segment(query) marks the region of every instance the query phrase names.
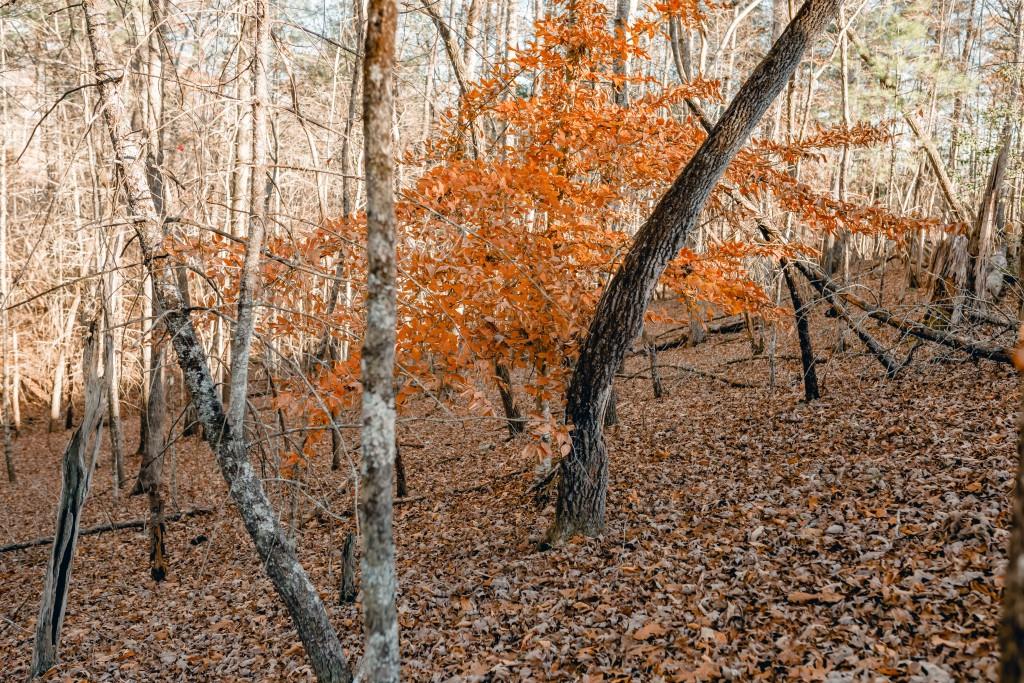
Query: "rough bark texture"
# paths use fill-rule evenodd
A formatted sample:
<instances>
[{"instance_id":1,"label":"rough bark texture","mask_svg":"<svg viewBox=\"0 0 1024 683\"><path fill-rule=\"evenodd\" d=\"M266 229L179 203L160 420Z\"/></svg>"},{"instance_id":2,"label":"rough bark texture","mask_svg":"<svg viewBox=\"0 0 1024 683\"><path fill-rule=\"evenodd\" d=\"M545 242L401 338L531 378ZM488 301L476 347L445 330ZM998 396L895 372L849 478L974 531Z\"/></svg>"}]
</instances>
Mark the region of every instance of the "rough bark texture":
<instances>
[{"instance_id":1,"label":"rough bark texture","mask_svg":"<svg viewBox=\"0 0 1024 683\"><path fill-rule=\"evenodd\" d=\"M393 151L391 127L394 103L393 75L397 18L397 0L370 0L368 7L364 65L364 164L366 180L367 261L366 328L361 358L362 394L362 456L359 513L364 546L362 572L365 648L356 679L373 683L388 683L399 680L399 636L395 601L397 585L392 524L393 514L392 481L396 445L395 434L394 368L396 329L396 222L393 188Z\"/></svg>"},{"instance_id":2,"label":"rough bark texture","mask_svg":"<svg viewBox=\"0 0 1024 683\"><path fill-rule=\"evenodd\" d=\"M341 552L341 563L342 569L339 596L339 604L350 604L355 602L357 594L355 549L356 541L355 535L351 532L346 535Z\"/></svg>"},{"instance_id":3,"label":"rough bark texture","mask_svg":"<svg viewBox=\"0 0 1024 683\"><path fill-rule=\"evenodd\" d=\"M602 434L602 421L615 372L633 340L638 336L654 287L670 260L678 253L716 183L798 65L806 48L838 12L839 0L808 0L764 59L747 80L713 130L640 229L627 256L603 294L581 350L568 390L566 415L573 425L573 452L561 462L556 519L547 536L548 543L557 543L577 533L592 535L600 533L604 526L607 479L607 456Z\"/></svg>"},{"instance_id":4,"label":"rough bark texture","mask_svg":"<svg viewBox=\"0 0 1024 683\"><path fill-rule=\"evenodd\" d=\"M505 415L510 438L514 438L523 432L525 427L525 420L516 405L509 367L498 361L494 363L496 382Z\"/></svg>"},{"instance_id":5,"label":"rough bark texture","mask_svg":"<svg viewBox=\"0 0 1024 683\"><path fill-rule=\"evenodd\" d=\"M57 511L54 542L46 573L35 637L31 673L33 677L41 675L56 664L61 630L66 608L81 513L88 491L91 468L99 444L104 402L105 398L101 380L97 376L98 345L94 336L90 336L85 348L83 362L83 374L86 380L85 393L85 409L82 423L71 439L64 453L62 464L62 489Z\"/></svg>"},{"instance_id":6,"label":"rough bark texture","mask_svg":"<svg viewBox=\"0 0 1024 683\"><path fill-rule=\"evenodd\" d=\"M179 288L174 268L163 248L164 233L146 180L145 161L120 91L123 74L112 57L106 6L101 0L89 0L83 4L87 22L87 36L93 56L94 76L98 86L105 124L111 140L128 207L129 219L138 238L145 262L154 279L157 299L182 372L207 440L214 452L232 498L259 555L261 563L290 613L319 681L350 681L351 677L342 647L318 593L286 542L286 536L249 459L241 425L229 421L212 378L204 349L198 337Z\"/></svg>"}]
</instances>

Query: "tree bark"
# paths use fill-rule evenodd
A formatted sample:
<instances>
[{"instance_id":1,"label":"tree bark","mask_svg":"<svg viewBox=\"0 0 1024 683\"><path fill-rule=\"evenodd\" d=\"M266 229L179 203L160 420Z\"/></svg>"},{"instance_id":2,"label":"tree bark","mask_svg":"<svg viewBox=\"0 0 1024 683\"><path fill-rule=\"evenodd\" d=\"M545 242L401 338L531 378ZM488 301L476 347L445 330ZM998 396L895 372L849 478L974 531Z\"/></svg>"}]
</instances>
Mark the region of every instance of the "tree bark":
<instances>
[{"instance_id":1,"label":"tree bark","mask_svg":"<svg viewBox=\"0 0 1024 683\"><path fill-rule=\"evenodd\" d=\"M567 395L566 418L573 423L573 452L561 461L556 520L547 533L547 543L557 543L577 533L596 535L604 528L608 459L602 433L602 422L614 374L627 350L642 328L643 317L658 279L683 244L718 180L798 65L806 48L836 15L840 0L808 0L772 49L747 80L713 130L640 229L627 256L602 295L575 368Z\"/></svg>"},{"instance_id":2,"label":"tree bark","mask_svg":"<svg viewBox=\"0 0 1024 683\"><path fill-rule=\"evenodd\" d=\"M390 683L399 681L399 637L396 604L397 582L393 533L392 479L395 456L395 417L394 372L396 329L396 219L395 215L392 130L397 0L369 0L364 56L364 167L366 184L367 252L366 326L361 359L362 385L362 449L361 482L358 509L363 540L362 571L365 650L356 679L374 683Z\"/></svg>"},{"instance_id":3,"label":"tree bark","mask_svg":"<svg viewBox=\"0 0 1024 683\"><path fill-rule=\"evenodd\" d=\"M613 65L613 73L623 81L614 85L614 102L623 109L629 106L629 89L626 81L628 64L623 56L616 56ZM629 26L632 5L634 0L615 0L614 30L616 34L624 36L625 29Z\"/></svg>"},{"instance_id":4,"label":"tree bark","mask_svg":"<svg viewBox=\"0 0 1024 683\"><path fill-rule=\"evenodd\" d=\"M81 513L88 492L91 471L99 448L104 398L101 379L97 377L98 346L94 328L85 346L83 361L83 374L85 378L85 409L82 423L72 437L64 453L62 464L62 488L56 516L56 530L51 554L47 569L36 630L31 669L32 677L39 676L54 666L57 661L61 629L66 609Z\"/></svg>"},{"instance_id":5,"label":"tree bark","mask_svg":"<svg viewBox=\"0 0 1024 683\"><path fill-rule=\"evenodd\" d=\"M500 397L502 403L510 438L514 438L523 432L525 427L525 420L516 404L510 372L508 366L496 359L494 365L496 382Z\"/></svg>"},{"instance_id":6,"label":"tree bark","mask_svg":"<svg viewBox=\"0 0 1024 683\"><path fill-rule=\"evenodd\" d=\"M341 577L339 593L339 604L350 604L355 602L357 596L355 548L356 544L355 535L350 532L346 535L341 552Z\"/></svg>"},{"instance_id":7,"label":"tree bark","mask_svg":"<svg viewBox=\"0 0 1024 683\"><path fill-rule=\"evenodd\" d=\"M166 447L166 395L163 374L163 345L154 336L152 343L151 364L148 375L148 400L146 404L147 438L139 473L130 495L146 494L149 506L150 572L153 579L158 582L166 578L168 571L164 533L162 488L163 480L163 463Z\"/></svg>"},{"instance_id":8,"label":"tree bark","mask_svg":"<svg viewBox=\"0 0 1024 683\"><path fill-rule=\"evenodd\" d=\"M131 223L137 235L147 269L153 275L158 302L164 314L164 322L207 440L217 457L218 464L264 568L292 617L318 680L348 682L351 676L343 649L318 593L287 543L286 536L249 459L241 424L228 419L211 375L206 354L195 330L178 284L173 264L164 250L164 230L146 180L145 162L137 136L132 130L120 89L124 74L113 59L106 7L102 0L87 0L83 3L86 19L87 37L93 57L93 70L103 108L104 121L112 143ZM242 396L234 396L232 402L244 404Z\"/></svg>"},{"instance_id":9,"label":"tree bark","mask_svg":"<svg viewBox=\"0 0 1024 683\"><path fill-rule=\"evenodd\" d=\"M815 366L816 364L810 334L808 320L808 312L800 297L797 287L790 272L789 264L786 259L780 259L780 264L794 310L797 327L803 373L803 383L805 390L805 400L809 402L820 398Z\"/></svg>"}]
</instances>

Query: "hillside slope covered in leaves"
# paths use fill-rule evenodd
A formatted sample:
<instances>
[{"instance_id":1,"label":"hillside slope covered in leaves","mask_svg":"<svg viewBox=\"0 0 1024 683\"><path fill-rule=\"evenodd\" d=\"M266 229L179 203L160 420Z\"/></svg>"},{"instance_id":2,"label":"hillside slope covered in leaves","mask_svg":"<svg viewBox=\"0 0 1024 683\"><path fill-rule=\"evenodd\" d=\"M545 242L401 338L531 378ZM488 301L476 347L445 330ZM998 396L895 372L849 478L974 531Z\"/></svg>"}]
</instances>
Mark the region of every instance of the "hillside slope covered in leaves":
<instances>
[{"instance_id":1,"label":"hillside slope covered in leaves","mask_svg":"<svg viewBox=\"0 0 1024 683\"><path fill-rule=\"evenodd\" d=\"M659 354L667 397L653 399L645 356L632 357L618 382L620 425L607 430L612 455L607 532L598 539L578 539L548 553L536 550L552 505L531 491L537 462L523 455L524 436L509 443L501 421L449 415L427 401L414 401L400 417L399 435L410 492L395 508L403 676L415 681L594 680L708 681L717 680L986 680L994 677L996 622L1005 556L1014 436L1015 377L1006 367L922 348L897 380L884 380L875 361L849 346L837 352L836 322L817 313L812 319L823 399L804 404L795 332L783 328L776 389L769 389L766 358L752 356L744 333L713 335L706 344ZM62 662L48 679L145 681L311 679L296 633L265 577L253 568L253 551L202 443L187 438L177 443L168 513L200 507L212 512L168 524L167 544L172 573L161 585L149 580L146 536L137 528L81 537L65 628ZM326 455L315 463L299 506L299 550L350 653L361 649L358 605L337 605L341 540L355 526L347 475L326 469ZM35 611L49 548L41 546L0 554L0 678L19 681L27 673ZM19 451L39 454L22 487L0 489L0 545L52 533L56 462L65 438L34 423L16 441ZM111 499L109 462L102 457L82 526L145 516L142 499Z\"/></svg>"}]
</instances>

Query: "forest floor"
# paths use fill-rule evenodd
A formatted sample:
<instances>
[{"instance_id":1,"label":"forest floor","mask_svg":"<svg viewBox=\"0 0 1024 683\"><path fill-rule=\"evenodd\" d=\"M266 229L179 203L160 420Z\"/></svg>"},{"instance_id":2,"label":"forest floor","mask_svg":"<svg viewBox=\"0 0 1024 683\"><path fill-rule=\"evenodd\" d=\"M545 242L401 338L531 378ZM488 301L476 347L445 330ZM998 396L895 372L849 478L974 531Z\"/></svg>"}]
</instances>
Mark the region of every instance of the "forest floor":
<instances>
[{"instance_id":1,"label":"forest floor","mask_svg":"<svg viewBox=\"0 0 1024 683\"><path fill-rule=\"evenodd\" d=\"M819 314L812 320L823 398L804 404L793 326L781 328L777 386L768 388L768 360L752 357L746 334L715 335L700 347L663 352L658 359L757 386L745 389L685 370L662 370L669 396L655 401L647 376L618 381L620 425L607 431L611 464L606 533L542 553L535 545L554 512L550 502L540 509L529 491L537 465L522 455L525 440L507 442L500 421L450 418L424 401L403 418L400 430L411 495L396 508L403 676L416 681L590 680L969 681L993 679L1015 437L1016 381L1012 368L923 347L900 378L890 382L850 334L846 352L836 352L837 322ZM312 674L288 617L260 567L206 446L192 438L176 444L171 510L210 507L214 513L168 523L169 580L157 585L148 576L146 535L139 529L84 536L79 542L59 665L52 680L308 680ZM309 500L302 503L301 559L324 596L335 624L354 658L361 642L359 606L336 604L341 540L354 526L348 472L330 472L325 458L309 472L310 498L330 498L331 515L316 516ZM0 484L0 545L51 533L59 484L59 459L69 433L48 434L41 423L28 425L16 441L19 485ZM48 545L0 554L0 680L25 680ZM87 505L83 526L145 515L144 499L111 496L110 469L104 458ZM636 356L625 374L643 372L647 360Z\"/></svg>"}]
</instances>

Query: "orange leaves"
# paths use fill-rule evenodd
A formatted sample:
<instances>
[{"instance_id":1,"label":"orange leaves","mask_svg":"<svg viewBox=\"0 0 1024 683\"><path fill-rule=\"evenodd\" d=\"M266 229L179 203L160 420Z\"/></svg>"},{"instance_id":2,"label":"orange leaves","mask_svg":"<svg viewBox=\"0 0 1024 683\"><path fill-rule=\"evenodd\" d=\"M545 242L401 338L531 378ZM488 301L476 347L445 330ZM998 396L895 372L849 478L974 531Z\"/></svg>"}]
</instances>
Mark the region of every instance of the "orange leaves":
<instances>
[{"instance_id":1,"label":"orange leaves","mask_svg":"<svg viewBox=\"0 0 1024 683\"><path fill-rule=\"evenodd\" d=\"M1022 324L1018 331L1018 341L1011 354L1011 359L1015 368L1020 372L1024 372L1024 324Z\"/></svg>"},{"instance_id":2,"label":"orange leaves","mask_svg":"<svg viewBox=\"0 0 1024 683\"><path fill-rule=\"evenodd\" d=\"M666 0L628 26L611 30L605 5L597 0L576 0L571 22L563 4L535 26L534 38L472 84L455 111L441 119L449 123L405 162L415 169L398 205L399 317L397 362L406 378L402 397L419 390L458 396L463 409L489 415L493 410L480 387L497 358L523 380L525 391L539 404L560 402L578 344L589 323L601 291L614 272L631 236L705 139L705 131L688 112L686 99L719 100L719 82L702 78L666 87L651 78L643 45L663 27L666 14L693 26L703 19L696 0ZM346 359L317 372L309 384L283 387L290 408L304 417L354 405L360 392L358 352L362 331L364 216L326 221L307 236L267 242L276 259L268 260L262 276L269 282L263 332L307 344L326 335L348 348ZM935 224L931 221L895 216L882 209L841 202L794 179L789 167L801 160L809 170L825 152L843 146L865 146L886 140L887 128L860 126L820 129L789 145L756 140L728 169L726 180L762 207L775 205L817 233L840 229L896 235ZM750 224L750 215L722 190L715 193L707 211L712 235L722 219L736 229L692 251L682 250L659 284L705 311L775 313L775 307L751 273L751 265L808 250L799 246L763 245ZM242 248L229 240L218 240L197 246L213 271L237 269ZM556 455L568 447L554 427L537 433L536 457ZM631 105L622 108L613 99L614 88L629 85ZM625 57L631 62L630 76L617 69ZM469 139L470 125L478 132L475 145Z\"/></svg>"}]
</instances>

